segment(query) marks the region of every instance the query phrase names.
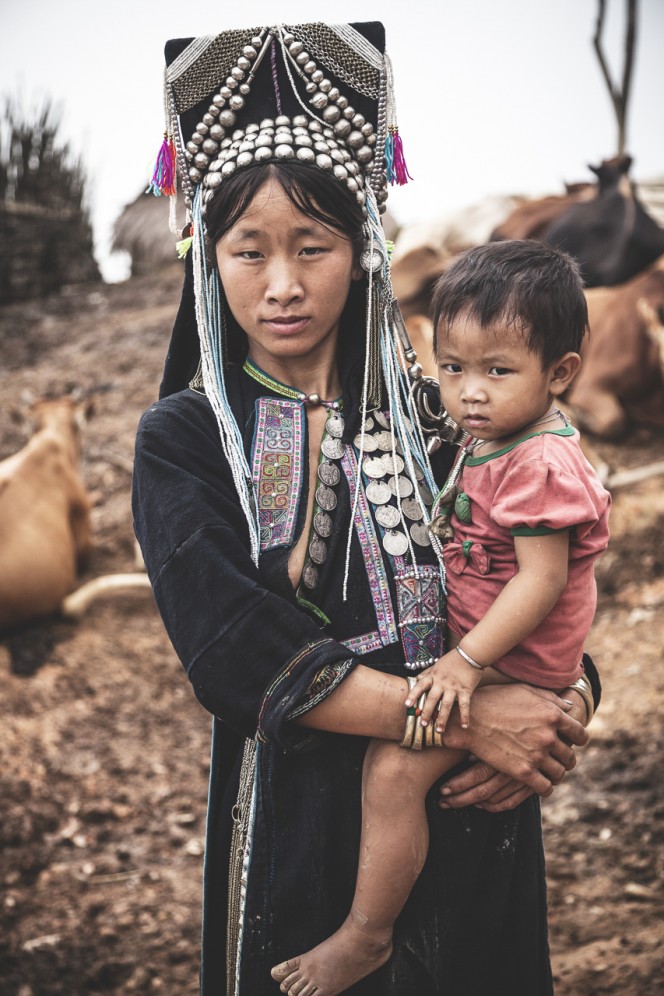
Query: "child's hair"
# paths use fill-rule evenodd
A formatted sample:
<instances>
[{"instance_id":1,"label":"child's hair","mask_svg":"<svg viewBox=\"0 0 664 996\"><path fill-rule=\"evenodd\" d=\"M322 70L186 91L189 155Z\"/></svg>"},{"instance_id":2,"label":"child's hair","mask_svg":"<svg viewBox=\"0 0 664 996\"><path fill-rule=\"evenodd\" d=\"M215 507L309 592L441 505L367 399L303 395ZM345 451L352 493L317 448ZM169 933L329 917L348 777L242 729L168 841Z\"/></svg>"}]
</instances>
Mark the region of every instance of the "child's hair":
<instances>
[{"instance_id":1,"label":"child's hair","mask_svg":"<svg viewBox=\"0 0 664 996\"><path fill-rule=\"evenodd\" d=\"M527 348L538 355L544 369L566 352L580 352L582 340L588 329L588 311L578 264L566 253L535 240L518 241L512 240L479 245L461 254L436 282L432 303L432 316L434 328L434 351L437 351L438 337L444 334L459 317L471 319L487 330L499 322L512 326L523 334Z\"/></svg>"}]
</instances>

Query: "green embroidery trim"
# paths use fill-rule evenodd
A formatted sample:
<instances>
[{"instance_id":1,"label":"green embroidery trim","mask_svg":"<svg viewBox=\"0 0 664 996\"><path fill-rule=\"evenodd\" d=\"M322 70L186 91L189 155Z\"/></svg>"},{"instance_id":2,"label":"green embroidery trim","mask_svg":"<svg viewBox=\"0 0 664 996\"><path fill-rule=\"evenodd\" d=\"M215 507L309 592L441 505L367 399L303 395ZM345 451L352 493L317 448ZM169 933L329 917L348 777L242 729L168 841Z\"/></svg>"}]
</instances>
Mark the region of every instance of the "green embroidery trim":
<instances>
[{"instance_id":1,"label":"green embroidery trim","mask_svg":"<svg viewBox=\"0 0 664 996\"><path fill-rule=\"evenodd\" d=\"M286 398L303 402L308 396L303 392L283 384L270 376L255 365L248 357L243 364L243 371L249 376L264 387ZM342 398L337 398L336 401L340 402Z\"/></svg>"},{"instance_id":2,"label":"green embroidery trim","mask_svg":"<svg viewBox=\"0 0 664 996\"><path fill-rule=\"evenodd\" d=\"M473 541L467 540L462 542L462 550L464 555L466 559L470 559L471 549L473 545Z\"/></svg>"},{"instance_id":3,"label":"green embroidery trim","mask_svg":"<svg viewBox=\"0 0 664 996\"><path fill-rule=\"evenodd\" d=\"M575 431L571 425L560 429L546 430L531 433L517 440L513 443L505 447L487 455L474 457L468 456L465 462L466 466L476 466L487 462L493 459L501 456L509 452L519 445L527 440L543 434L549 434L561 436L573 436Z\"/></svg>"},{"instance_id":4,"label":"green embroidery trim","mask_svg":"<svg viewBox=\"0 0 664 996\"><path fill-rule=\"evenodd\" d=\"M511 529L510 532L512 536L535 536L546 535L565 531L569 527L565 527L558 529L553 529L545 526L533 527L519 526Z\"/></svg>"}]
</instances>

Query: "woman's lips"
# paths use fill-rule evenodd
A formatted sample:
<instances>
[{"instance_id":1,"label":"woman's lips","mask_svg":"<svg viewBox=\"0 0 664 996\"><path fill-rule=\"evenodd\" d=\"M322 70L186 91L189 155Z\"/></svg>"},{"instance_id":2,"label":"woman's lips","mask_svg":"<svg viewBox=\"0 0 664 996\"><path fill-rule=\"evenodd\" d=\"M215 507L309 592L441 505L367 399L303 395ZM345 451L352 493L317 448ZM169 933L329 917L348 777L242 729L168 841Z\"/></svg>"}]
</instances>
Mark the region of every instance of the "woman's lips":
<instances>
[{"instance_id":1,"label":"woman's lips","mask_svg":"<svg viewBox=\"0 0 664 996\"><path fill-rule=\"evenodd\" d=\"M264 325L271 331L281 335L291 335L301 332L309 322L309 316L295 317L297 316L280 316L278 317L264 320Z\"/></svg>"}]
</instances>

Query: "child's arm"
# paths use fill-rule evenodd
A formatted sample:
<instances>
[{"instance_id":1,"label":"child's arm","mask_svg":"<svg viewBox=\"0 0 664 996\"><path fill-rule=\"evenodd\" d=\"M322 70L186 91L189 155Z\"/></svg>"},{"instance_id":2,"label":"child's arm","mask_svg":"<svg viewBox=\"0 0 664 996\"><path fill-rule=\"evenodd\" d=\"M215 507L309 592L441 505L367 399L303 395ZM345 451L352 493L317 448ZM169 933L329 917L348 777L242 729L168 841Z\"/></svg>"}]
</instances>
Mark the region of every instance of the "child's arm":
<instances>
[{"instance_id":1,"label":"child's arm","mask_svg":"<svg viewBox=\"0 0 664 996\"><path fill-rule=\"evenodd\" d=\"M539 536L514 537L518 572L505 586L484 616L460 641L461 649L483 668L493 664L518 644L544 620L556 603L566 584L568 567L569 530L564 530ZM473 668L456 649L446 654L420 676L407 701L412 706L424 692L428 693L420 721L425 726L430 721L436 704L441 703L436 722L436 729L442 733L454 702L458 701L462 726L468 726L470 697L481 678L481 671Z\"/></svg>"}]
</instances>

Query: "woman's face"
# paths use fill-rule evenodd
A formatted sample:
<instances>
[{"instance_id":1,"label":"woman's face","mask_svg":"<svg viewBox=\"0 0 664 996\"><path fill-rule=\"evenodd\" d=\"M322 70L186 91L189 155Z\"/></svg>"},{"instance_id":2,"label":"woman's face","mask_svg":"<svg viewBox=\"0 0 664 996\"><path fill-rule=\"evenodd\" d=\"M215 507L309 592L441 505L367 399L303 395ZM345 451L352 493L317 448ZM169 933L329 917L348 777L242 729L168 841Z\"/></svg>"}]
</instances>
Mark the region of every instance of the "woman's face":
<instances>
[{"instance_id":1,"label":"woman's face","mask_svg":"<svg viewBox=\"0 0 664 996\"><path fill-rule=\"evenodd\" d=\"M219 273L230 311L249 339L249 358L266 371L276 362L311 361L320 356L334 356L340 320L353 279L359 279L360 271L354 262L352 245L348 239L297 210L279 184L267 179L238 221L217 243L216 252Z\"/></svg>"}]
</instances>

